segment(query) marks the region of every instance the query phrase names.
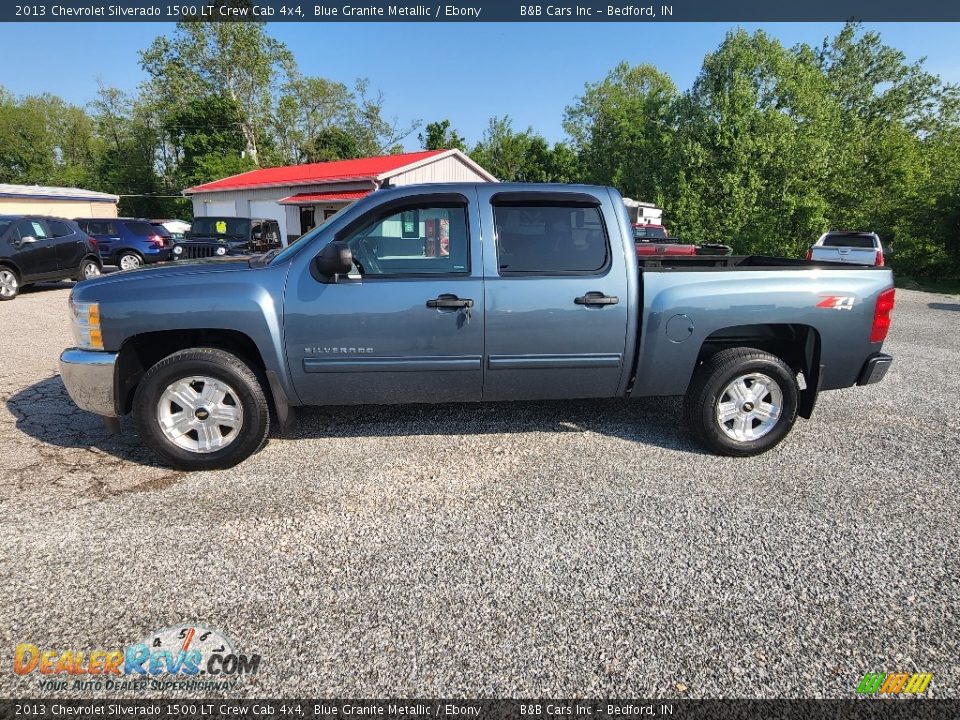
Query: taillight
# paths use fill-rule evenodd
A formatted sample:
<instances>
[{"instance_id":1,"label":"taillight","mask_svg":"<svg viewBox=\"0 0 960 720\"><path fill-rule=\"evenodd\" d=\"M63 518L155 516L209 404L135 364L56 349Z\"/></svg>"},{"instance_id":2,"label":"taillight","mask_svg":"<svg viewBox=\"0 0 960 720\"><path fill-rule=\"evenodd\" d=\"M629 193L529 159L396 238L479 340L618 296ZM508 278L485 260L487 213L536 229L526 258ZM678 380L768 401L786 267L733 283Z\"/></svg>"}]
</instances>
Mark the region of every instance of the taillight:
<instances>
[{"instance_id":1,"label":"taillight","mask_svg":"<svg viewBox=\"0 0 960 720\"><path fill-rule=\"evenodd\" d=\"M92 236L88 236L88 240L91 245L92 245L94 249L98 249L98 244L97 240L93 237Z\"/></svg>"},{"instance_id":2,"label":"taillight","mask_svg":"<svg viewBox=\"0 0 960 720\"><path fill-rule=\"evenodd\" d=\"M882 249L876 250L875 266L881 267L884 266L884 257Z\"/></svg>"},{"instance_id":3,"label":"taillight","mask_svg":"<svg viewBox=\"0 0 960 720\"><path fill-rule=\"evenodd\" d=\"M887 336L891 321L890 315L895 303L895 288L890 288L881 292L878 296L876 302L870 339L870 343L876 343L883 342Z\"/></svg>"},{"instance_id":4,"label":"taillight","mask_svg":"<svg viewBox=\"0 0 960 720\"><path fill-rule=\"evenodd\" d=\"M158 246L158 247L163 248L164 246L164 240L162 236L158 235L153 235L147 238Z\"/></svg>"},{"instance_id":5,"label":"taillight","mask_svg":"<svg viewBox=\"0 0 960 720\"><path fill-rule=\"evenodd\" d=\"M809 261L812 260L813 251L812 247L810 248L808 248L808 249L805 256L805 260Z\"/></svg>"}]
</instances>

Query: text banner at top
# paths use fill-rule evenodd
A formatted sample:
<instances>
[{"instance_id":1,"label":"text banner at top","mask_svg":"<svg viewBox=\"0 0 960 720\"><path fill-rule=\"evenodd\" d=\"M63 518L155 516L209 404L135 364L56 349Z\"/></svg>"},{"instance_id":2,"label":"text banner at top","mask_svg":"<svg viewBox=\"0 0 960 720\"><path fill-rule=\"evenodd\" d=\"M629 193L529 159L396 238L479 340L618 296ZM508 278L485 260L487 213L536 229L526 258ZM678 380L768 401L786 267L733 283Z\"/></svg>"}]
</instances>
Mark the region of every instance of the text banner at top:
<instances>
[{"instance_id":1,"label":"text banner at top","mask_svg":"<svg viewBox=\"0 0 960 720\"><path fill-rule=\"evenodd\" d=\"M327 22L676 22L715 21L723 22L836 21L858 20L867 22L960 21L960 3L955 0L800 0L796 2L772 2L768 0L589 0L559 0L543 3L520 2L516 0L432 0L401 2L394 0L314 0L307 2L292 0L235 0L231 2L166 3L143 0L40 0L28 4L6 3L0 4L0 22L174 22L186 20L222 21Z\"/></svg>"}]
</instances>

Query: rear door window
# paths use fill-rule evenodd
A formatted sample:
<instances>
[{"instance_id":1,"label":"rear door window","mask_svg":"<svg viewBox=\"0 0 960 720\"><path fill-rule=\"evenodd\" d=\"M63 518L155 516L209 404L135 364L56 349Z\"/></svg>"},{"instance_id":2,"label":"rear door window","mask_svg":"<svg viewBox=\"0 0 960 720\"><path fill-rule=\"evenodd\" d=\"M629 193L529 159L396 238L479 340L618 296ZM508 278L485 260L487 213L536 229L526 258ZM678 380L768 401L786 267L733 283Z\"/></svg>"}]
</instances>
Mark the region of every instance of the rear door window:
<instances>
[{"instance_id":1,"label":"rear door window","mask_svg":"<svg viewBox=\"0 0 960 720\"><path fill-rule=\"evenodd\" d=\"M609 242L598 207L575 204L510 204L494 205L497 240L498 263L500 275L525 274L600 274L606 269L610 257Z\"/></svg>"},{"instance_id":2,"label":"rear door window","mask_svg":"<svg viewBox=\"0 0 960 720\"><path fill-rule=\"evenodd\" d=\"M61 221L51 220L48 223L52 236L56 238L68 236L74 234L73 229L66 223Z\"/></svg>"}]
</instances>

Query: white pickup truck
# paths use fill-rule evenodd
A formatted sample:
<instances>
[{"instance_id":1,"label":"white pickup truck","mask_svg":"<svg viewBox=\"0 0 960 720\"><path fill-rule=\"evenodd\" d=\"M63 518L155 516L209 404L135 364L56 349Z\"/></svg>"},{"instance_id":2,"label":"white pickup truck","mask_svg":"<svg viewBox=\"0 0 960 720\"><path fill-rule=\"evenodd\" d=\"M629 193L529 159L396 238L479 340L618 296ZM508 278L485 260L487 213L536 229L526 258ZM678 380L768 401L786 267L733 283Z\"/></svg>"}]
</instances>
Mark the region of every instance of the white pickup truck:
<instances>
[{"instance_id":1,"label":"white pickup truck","mask_svg":"<svg viewBox=\"0 0 960 720\"><path fill-rule=\"evenodd\" d=\"M829 231L821 236L818 240L808 251L806 259L821 262L838 262L852 264L876 266L880 267L884 266L884 249L878 236L871 232L843 231Z\"/></svg>"}]
</instances>

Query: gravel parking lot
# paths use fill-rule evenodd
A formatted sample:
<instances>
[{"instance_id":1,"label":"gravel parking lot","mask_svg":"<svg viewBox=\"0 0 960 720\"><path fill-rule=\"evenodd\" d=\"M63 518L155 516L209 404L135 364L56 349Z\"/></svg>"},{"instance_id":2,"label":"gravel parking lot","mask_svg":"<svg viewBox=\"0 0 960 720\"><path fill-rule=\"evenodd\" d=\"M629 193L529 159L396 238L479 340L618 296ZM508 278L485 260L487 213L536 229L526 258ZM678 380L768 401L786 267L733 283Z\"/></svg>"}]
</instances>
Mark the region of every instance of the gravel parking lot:
<instances>
[{"instance_id":1,"label":"gravel parking lot","mask_svg":"<svg viewBox=\"0 0 960 720\"><path fill-rule=\"evenodd\" d=\"M229 695L322 697L441 696L850 697L864 672L932 672L931 697L960 697L960 297L900 291L888 348L897 360L883 384L822 395L814 421L800 421L788 440L766 456L737 460L703 454L680 426L679 400L420 407L319 409L306 412L295 438L271 440L267 448L232 471L184 474L161 468L139 444L128 419L117 438L72 405L57 374L56 355L70 342L66 284L36 288L0 306L4 350L0 375L0 524L0 695L37 696L37 674L21 678L12 673L13 647L21 641L58 649L121 648L155 629L191 622L224 630L244 652L262 654L261 668Z\"/></svg>"}]
</instances>

